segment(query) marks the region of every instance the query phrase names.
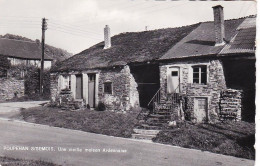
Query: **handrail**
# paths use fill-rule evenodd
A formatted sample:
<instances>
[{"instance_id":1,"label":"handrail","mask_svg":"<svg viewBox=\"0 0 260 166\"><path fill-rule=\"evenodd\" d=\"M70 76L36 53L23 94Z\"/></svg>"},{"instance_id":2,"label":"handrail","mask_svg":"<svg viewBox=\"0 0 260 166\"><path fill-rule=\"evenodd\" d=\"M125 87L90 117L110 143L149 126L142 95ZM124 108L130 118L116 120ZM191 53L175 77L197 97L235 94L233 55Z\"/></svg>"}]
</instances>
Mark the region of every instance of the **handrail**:
<instances>
[{"instance_id":1,"label":"handrail","mask_svg":"<svg viewBox=\"0 0 260 166\"><path fill-rule=\"evenodd\" d=\"M157 91L150 101L147 106L149 107L149 105L150 105L152 101L154 101L155 98L159 93L162 88L162 85Z\"/></svg>"}]
</instances>

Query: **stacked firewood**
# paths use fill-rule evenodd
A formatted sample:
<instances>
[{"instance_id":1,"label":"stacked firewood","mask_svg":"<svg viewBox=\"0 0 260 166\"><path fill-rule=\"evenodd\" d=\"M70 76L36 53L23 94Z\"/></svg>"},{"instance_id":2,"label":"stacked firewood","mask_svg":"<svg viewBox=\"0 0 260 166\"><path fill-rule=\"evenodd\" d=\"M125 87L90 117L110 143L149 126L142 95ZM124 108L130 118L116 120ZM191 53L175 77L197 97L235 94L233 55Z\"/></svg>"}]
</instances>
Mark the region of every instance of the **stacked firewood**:
<instances>
[{"instance_id":1,"label":"stacked firewood","mask_svg":"<svg viewBox=\"0 0 260 166\"><path fill-rule=\"evenodd\" d=\"M228 120L241 120L241 91L239 90L229 89L225 89L227 90L222 91L220 95L220 119L221 121Z\"/></svg>"}]
</instances>

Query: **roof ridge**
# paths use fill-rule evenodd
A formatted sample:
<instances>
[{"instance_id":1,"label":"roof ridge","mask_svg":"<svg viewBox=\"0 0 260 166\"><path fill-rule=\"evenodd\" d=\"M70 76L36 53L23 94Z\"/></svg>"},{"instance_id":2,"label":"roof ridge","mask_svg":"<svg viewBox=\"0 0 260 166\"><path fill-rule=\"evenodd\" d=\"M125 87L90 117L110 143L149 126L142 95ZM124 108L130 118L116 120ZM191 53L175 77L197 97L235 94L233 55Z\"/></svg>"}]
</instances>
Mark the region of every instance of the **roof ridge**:
<instances>
[{"instance_id":1,"label":"roof ridge","mask_svg":"<svg viewBox=\"0 0 260 166\"><path fill-rule=\"evenodd\" d=\"M242 19L249 18L256 18L257 15L250 15L246 16L237 18L227 19L223 20L225 21L229 21ZM215 21L205 21L203 22L198 22L201 23L210 23Z\"/></svg>"},{"instance_id":2,"label":"roof ridge","mask_svg":"<svg viewBox=\"0 0 260 166\"><path fill-rule=\"evenodd\" d=\"M138 33L149 32L161 30L173 29L177 29L186 27L193 26L197 24L200 24L201 22L196 23L187 25L186 25L175 27L160 28L151 30L144 31L146 30L142 31L132 32L124 32L117 34L113 36L111 37L113 37L126 34L133 33Z\"/></svg>"}]
</instances>

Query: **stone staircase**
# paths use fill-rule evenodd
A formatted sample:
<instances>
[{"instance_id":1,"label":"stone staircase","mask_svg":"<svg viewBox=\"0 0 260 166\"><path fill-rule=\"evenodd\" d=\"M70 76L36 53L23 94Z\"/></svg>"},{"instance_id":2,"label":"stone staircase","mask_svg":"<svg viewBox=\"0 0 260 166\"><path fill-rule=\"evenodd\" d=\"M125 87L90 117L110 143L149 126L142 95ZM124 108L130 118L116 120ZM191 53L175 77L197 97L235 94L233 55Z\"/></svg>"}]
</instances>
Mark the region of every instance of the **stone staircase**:
<instances>
[{"instance_id":1,"label":"stone staircase","mask_svg":"<svg viewBox=\"0 0 260 166\"><path fill-rule=\"evenodd\" d=\"M132 134L132 138L137 139L143 139L150 140L154 137L155 137L157 133L159 133L160 130L167 127L169 122L171 121L174 116L174 111L171 109L175 109L178 107L173 107L173 105L171 104L164 103L160 103L160 106L156 108L156 111L151 111L148 113L143 113L144 115L140 116L143 118L140 118L139 122L134 129L134 134Z\"/></svg>"},{"instance_id":2,"label":"stone staircase","mask_svg":"<svg viewBox=\"0 0 260 166\"><path fill-rule=\"evenodd\" d=\"M151 140L153 138L158 134L160 130L151 130L141 129L135 128L134 130L134 134L132 134L132 138L137 139L147 140Z\"/></svg>"},{"instance_id":3,"label":"stone staircase","mask_svg":"<svg viewBox=\"0 0 260 166\"><path fill-rule=\"evenodd\" d=\"M169 125L169 122L177 120L180 118L180 114L181 104L180 105L181 98L179 94L180 93L177 93L169 94L166 99L161 99L160 94L160 92L161 88L160 88L151 100L148 105L148 107L152 105L152 109L148 112L141 112L138 117L139 117L139 123L135 126L134 130L134 134L132 134L132 138L139 139L145 139L150 140L154 137L155 137L158 132Z\"/></svg>"}]
</instances>

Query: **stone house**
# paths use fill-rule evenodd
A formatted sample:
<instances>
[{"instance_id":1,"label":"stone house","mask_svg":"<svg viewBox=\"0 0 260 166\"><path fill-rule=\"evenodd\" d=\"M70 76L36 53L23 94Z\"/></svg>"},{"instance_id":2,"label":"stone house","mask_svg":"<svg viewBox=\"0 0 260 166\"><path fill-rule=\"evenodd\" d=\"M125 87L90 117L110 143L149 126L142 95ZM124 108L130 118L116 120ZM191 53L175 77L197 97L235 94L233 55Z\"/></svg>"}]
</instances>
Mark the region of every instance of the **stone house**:
<instances>
[{"instance_id":1,"label":"stone house","mask_svg":"<svg viewBox=\"0 0 260 166\"><path fill-rule=\"evenodd\" d=\"M230 118L241 119L241 106L243 113L243 119L252 121L254 117L254 113L255 69L255 41L256 31L255 16L224 21L223 6L213 6L214 16L214 22L203 22L188 35L179 42L165 54L160 59L160 90L157 92L160 93L160 101L167 101L175 94L181 94L185 99L183 108L184 112L189 113L188 117L198 122L218 120L220 118ZM175 113L180 116L182 113ZM242 107L241 104L241 97L242 99Z\"/></svg>"},{"instance_id":2,"label":"stone house","mask_svg":"<svg viewBox=\"0 0 260 166\"><path fill-rule=\"evenodd\" d=\"M62 62L62 64L52 69L51 78L51 86L52 100L56 100L61 90L66 88L71 90L73 98L83 102L93 108L97 106L99 102L104 103L109 110L120 111L122 110L127 111L132 107L146 107L148 103L159 88L159 63L156 61L168 50L176 43L192 31L198 24L183 27L163 29L151 31L124 33L114 36L110 39L110 29L107 25L104 30L105 41L97 44L73 56Z\"/></svg>"},{"instance_id":3,"label":"stone house","mask_svg":"<svg viewBox=\"0 0 260 166\"><path fill-rule=\"evenodd\" d=\"M185 118L198 122L218 120L220 118L230 118L241 119L241 106L242 108L242 115L249 115L250 118L254 117L255 69L255 16L229 20L224 20L223 6L213 6L214 21L200 23L188 26L140 32L123 33L110 38L110 30L107 25L104 30L105 41L97 44L66 60L62 64L52 69L51 82L52 100L57 100L62 89L70 89L73 98L82 101L91 107L96 107L99 102L104 103L109 110L120 111L122 110L127 111L132 107L148 107L152 106L154 112L167 109L174 115L174 119L181 119ZM241 80L247 80L246 84ZM243 104L250 100L249 104Z\"/></svg>"}]
</instances>

